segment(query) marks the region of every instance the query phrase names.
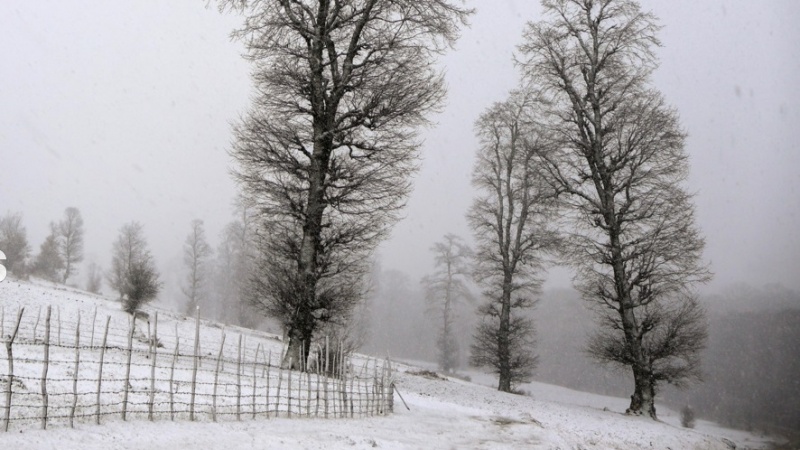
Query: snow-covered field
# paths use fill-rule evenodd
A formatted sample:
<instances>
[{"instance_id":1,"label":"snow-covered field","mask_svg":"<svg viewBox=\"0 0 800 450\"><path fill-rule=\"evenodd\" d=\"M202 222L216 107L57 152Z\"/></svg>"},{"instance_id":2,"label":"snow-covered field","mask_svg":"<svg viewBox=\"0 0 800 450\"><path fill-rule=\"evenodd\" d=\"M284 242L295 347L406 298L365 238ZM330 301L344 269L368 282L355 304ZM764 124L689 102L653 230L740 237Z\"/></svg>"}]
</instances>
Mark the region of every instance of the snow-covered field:
<instances>
[{"instance_id":1,"label":"snow-covered field","mask_svg":"<svg viewBox=\"0 0 800 450\"><path fill-rule=\"evenodd\" d=\"M524 449L728 449L734 442L737 448L764 448L768 442L744 432L726 429L700 420L694 430L680 428L678 414L662 406L658 408L661 421L623 415L626 400L595 395L539 383L521 386L529 395L504 394L493 389L494 380L490 375L470 372L473 382L429 376L417 365L397 363L397 387L411 410L405 408L399 396L395 395L395 413L389 416L352 419L265 418L213 423L205 415L201 422L159 420L151 422L138 418L124 422L114 415L104 418L100 427L85 420L77 423L74 430L60 424L45 431L29 427L13 427L10 433L0 433L0 449L99 449L252 448L287 449L353 448ZM64 320L74 310L90 311L97 305L99 318L111 313L112 320L125 321L117 303L80 291L49 286L42 283L7 280L0 284L0 305L6 309L5 331L7 335L9 312L24 304L29 310L44 305L60 305ZM6 374L5 352L0 350L0 377ZM273 353L280 351L280 343L273 339ZM191 324L186 323L187 333L192 333Z\"/></svg>"}]
</instances>

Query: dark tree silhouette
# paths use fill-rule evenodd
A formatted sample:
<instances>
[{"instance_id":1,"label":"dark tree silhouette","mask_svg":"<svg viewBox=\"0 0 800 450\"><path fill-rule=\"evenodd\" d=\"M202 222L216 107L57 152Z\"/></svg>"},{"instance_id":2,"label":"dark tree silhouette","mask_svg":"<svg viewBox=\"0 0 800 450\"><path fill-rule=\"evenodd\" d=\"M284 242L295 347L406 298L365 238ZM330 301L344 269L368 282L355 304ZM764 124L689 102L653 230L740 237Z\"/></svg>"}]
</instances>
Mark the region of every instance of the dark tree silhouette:
<instances>
[{"instance_id":1,"label":"dark tree silhouette","mask_svg":"<svg viewBox=\"0 0 800 450\"><path fill-rule=\"evenodd\" d=\"M290 360L298 367L316 330L323 324L345 317L362 294L359 287L367 270L364 261L393 224L405 200L419 144L416 129L427 123L426 115L440 104L445 91L442 76L435 67L435 57L454 42L469 12L447 0L374 0L352 1L228 0L221 3L245 13L245 25L233 35L244 41L254 66L254 78L258 94L247 117L237 127L233 155L238 164L236 176L247 200L257 209L261 241L259 305L282 322L290 339L284 365Z\"/></svg>"},{"instance_id":2,"label":"dark tree silhouette","mask_svg":"<svg viewBox=\"0 0 800 450\"><path fill-rule=\"evenodd\" d=\"M690 195L683 186L689 167L677 114L650 85L650 74L658 65L652 48L658 44L656 19L631 0L543 0L545 20L529 24L520 51L527 82L542 91L546 101L553 151L545 155L551 183L562 195L572 227L563 255L577 270L577 286L584 297L599 308L602 328L588 348L595 357L630 367L636 384L628 412L656 417L654 401L658 382L680 383L698 377L697 356L705 337L705 319L691 286L710 277L700 260L704 242L694 223L694 210Z\"/></svg>"},{"instance_id":3,"label":"dark tree silhouette","mask_svg":"<svg viewBox=\"0 0 800 450\"><path fill-rule=\"evenodd\" d=\"M534 324L522 311L532 308L541 286L545 252L553 251L558 239L550 224L556 208L554 193L544 181L542 170L543 140L537 124L533 121L539 103L533 95L515 91L507 101L496 104L481 116L476 126L481 143L473 174L473 183L479 193L468 215L477 242L475 278L482 287L487 302L479 309L483 319L476 333L471 360L474 365L492 367L499 376L498 390L510 392L514 384L528 381L536 364L533 353Z\"/></svg>"}]
</instances>

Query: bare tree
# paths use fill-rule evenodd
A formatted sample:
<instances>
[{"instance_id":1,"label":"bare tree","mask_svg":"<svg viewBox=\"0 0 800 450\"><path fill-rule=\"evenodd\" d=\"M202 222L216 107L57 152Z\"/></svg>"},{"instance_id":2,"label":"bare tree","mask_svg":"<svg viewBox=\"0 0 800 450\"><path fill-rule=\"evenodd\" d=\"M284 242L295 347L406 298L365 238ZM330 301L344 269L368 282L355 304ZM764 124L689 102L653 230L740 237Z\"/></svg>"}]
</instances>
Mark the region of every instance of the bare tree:
<instances>
[{"instance_id":1,"label":"bare tree","mask_svg":"<svg viewBox=\"0 0 800 450\"><path fill-rule=\"evenodd\" d=\"M143 235L143 226L137 222L132 222L123 226L117 239L113 244L112 255L112 268L108 278L109 283L119 294L126 312L133 313L143 304L155 298L161 287L154 261L147 247L146 241Z\"/></svg>"},{"instance_id":2,"label":"bare tree","mask_svg":"<svg viewBox=\"0 0 800 450\"><path fill-rule=\"evenodd\" d=\"M60 281L60 271L64 268L65 263L61 256L59 241L59 232L56 225L51 222L51 232L47 237L40 247L40 250L33 263L32 268L32 272L36 275L54 282Z\"/></svg>"},{"instance_id":3,"label":"bare tree","mask_svg":"<svg viewBox=\"0 0 800 450\"><path fill-rule=\"evenodd\" d=\"M88 266L87 275L86 289L87 291L95 294L99 294L102 287L102 270L95 262L91 262Z\"/></svg>"},{"instance_id":4,"label":"bare tree","mask_svg":"<svg viewBox=\"0 0 800 450\"><path fill-rule=\"evenodd\" d=\"M30 247L27 240L26 230L22 223L22 214L9 212L0 219L0 250L4 252L6 259L4 265L8 271L17 276L24 276L26 269L26 262L30 252Z\"/></svg>"},{"instance_id":5,"label":"bare tree","mask_svg":"<svg viewBox=\"0 0 800 450\"><path fill-rule=\"evenodd\" d=\"M543 0L546 20L528 25L520 51L527 80L544 91L548 102L548 114L555 151L546 155L549 178L566 203L573 228L564 251L566 258L577 270L577 286L583 296L601 309L601 331L592 340L588 350L599 359L631 367L636 384L628 412L656 417L654 399L658 382L678 383L698 377L697 355L705 340L703 313L690 287L710 277L700 260L704 242L694 224L694 211L690 196L682 185L689 172L683 134L675 111L666 106L660 94L648 86L650 75L658 64L652 48L658 45L656 18L631 0Z\"/></svg>"},{"instance_id":6,"label":"bare tree","mask_svg":"<svg viewBox=\"0 0 800 450\"><path fill-rule=\"evenodd\" d=\"M64 218L58 223L57 227L59 238L59 248L62 259L64 263L64 272L62 281L65 285L70 276L76 273L76 264L83 260L83 251L84 237L83 220L79 210L74 207L67 207L64 213Z\"/></svg>"},{"instance_id":7,"label":"bare tree","mask_svg":"<svg viewBox=\"0 0 800 450\"><path fill-rule=\"evenodd\" d=\"M237 219L227 224L220 234L220 242L216 252L217 256L214 263L213 286L210 292L212 298L200 303L207 303L206 310L211 311L211 315L228 323L234 323L241 326L253 328L260 322L259 315L252 305L251 290L249 284L254 271L257 246L253 209L246 206L242 203L237 203L236 208Z\"/></svg>"},{"instance_id":8,"label":"bare tree","mask_svg":"<svg viewBox=\"0 0 800 450\"><path fill-rule=\"evenodd\" d=\"M473 255L472 251L463 241L460 237L452 234L446 234L441 242L435 243L431 250L434 254L435 266L435 273L422 279L427 299L434 308L441 321L441 326L437 342L440 369L450 373L459 366L460 350L455 330L455 324L457 316L457 303L474 299L469 289L466 281L472 272L470 265Z\"/></svg>"},{"instance_id":9,"label":"bare tree","mask_svg":"<svg viewBox=\"0 0 800 450\"><path fill-rule=\"evenodd\" d=\"M193 315L196 308L199 304L201 299L205 294L206 283L207 279L208 259L211 254L211 249L206 240L204 226L202 220L193 220L191 224L191 229L185 241L184 248L184 255L183 259L187 269L186 283L181 289L188 299L186 310L188 315Z\"/></svg>"},{"instance_id":10,"label":"bare tree","mask_svg":"<svg viewBox=\"0 0 800 450\"><path fill-rule=\"evenodd\" d=\"M545 253L554 249L557 238L549 223L555 210L554 195L541 174L543 147L543 138L533 117L538 107L536 96L521 92L514 92L507 101L496 104L481 116L475 125L480 142L473 174L473 184L479 192L467 216L477 242L475 279L482 287L487 302L479 309L483 319L476 333L471 359L474 365L492 367L499 376L498 390L510 392L514 384L528 381L536 363L532 352L534 329L532 320L523 312L535 305L534 296L540 291Z\"/></svg>"},{"instance_id":11,"label":"bare tree","mask_svg":"<svg viewBox=\"0 0 800 450\"><path fill-rule=\"evenodd\" d=\"M359 295L358 283L367 270L361 264L397 218L397 213L404 203L419 144L415 129L428 123L425 116L439 105L444 94L443 76L435 69L434 58L456 40L458 29L470 12L446 0L369 0L353 1L309 0L223 0L222 4L245 12L245 25L233 35L244 41L255 67L254 78L259 93L249 114L237 128L233 155L239 164L236 176L248 200L258 209L263 250L260 275L276 278L257 286L266 287L261 303L284 323L290 340L286 358L301 367L302 343L308 346L319 325L352 308L352 295Z\"/></svg>"}]
</instances>

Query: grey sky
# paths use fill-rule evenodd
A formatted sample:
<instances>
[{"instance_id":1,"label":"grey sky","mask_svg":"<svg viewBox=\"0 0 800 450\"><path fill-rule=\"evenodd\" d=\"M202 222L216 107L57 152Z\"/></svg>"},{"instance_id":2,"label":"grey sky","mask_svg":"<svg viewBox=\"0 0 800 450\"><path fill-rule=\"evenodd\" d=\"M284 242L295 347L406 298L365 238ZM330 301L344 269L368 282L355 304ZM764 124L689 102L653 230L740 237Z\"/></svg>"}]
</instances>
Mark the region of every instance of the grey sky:
<instances>
[{"instance_id":1,"label":"grey sky","mask_svg":"<svg viewBox=\"0 0 800 450\"><path fill-rule=\"evenodd\" d=\"M22 211L34 253L46 235L49 221L59 219L67 206L78 206L84 215L88 258L108 266L111 244L123 222L141 220L151 247L162 269L176 264L192 218L205 219L213 246L222 227L230 220L235 188L228 174L230 123L246 110L251 87L248 64L240 57L241 46L227 37L240 20L192 0L58 1L0 2L0 211ZM716 275L715 285L743 280L756 284L778 282L800 290L800 145L792 132L800 123L800 31L800 3L795 1L647 0L641 4L662 19L661 65L654 82L677 109L689 134L687 149L692 161L690 188L696 192L697 218L707 239L706 255ZM473 195L469 182L475 145L472 124L483 110L514 87L517 77L511 58L526 20L538 20L538 2L527 0L471 0L478 11L453 52L442 59L450 89L446 110L433 118L437 125L426 131L421 168L403 220L380 250L382 267L400 269L417 278L431 268L429 246L449 231L469 237L464 215ZM556 270L550 286L568 284L566 271Z\"/></svg>"}]
</instances>

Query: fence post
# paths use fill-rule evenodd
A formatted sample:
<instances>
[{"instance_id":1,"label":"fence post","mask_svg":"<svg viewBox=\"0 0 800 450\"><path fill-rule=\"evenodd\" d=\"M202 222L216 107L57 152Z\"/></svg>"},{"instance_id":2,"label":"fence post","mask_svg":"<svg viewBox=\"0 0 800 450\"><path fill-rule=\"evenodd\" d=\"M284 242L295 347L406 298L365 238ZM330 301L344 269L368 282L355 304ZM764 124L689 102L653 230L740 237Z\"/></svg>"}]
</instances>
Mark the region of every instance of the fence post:
<instances>
[{"instance_id":1,"label":"fence post","mask_svg":"<svg viewBox=\"0 0 800 450\"><path fill-rule=\"evenodd\" d=\"M277 417L279 417L280 399L280 394L282 381L283 365L284 364L280 364L278 367L279 373L277 389L276 395L276 399L275 404L276 402L275 415Z\"/></svg>"},{"instance_id":2,"label":"fence post","mask_svg":"<svg viewBox=\"0 0 800 450\"><path fill-rule=\"evenodd\" d=\"M306 407L306 415L307 417L311 417L311 374L307 369L305 373L306 375L307 390Z\"/></svg>"},{"instance_id":3,"label":"fence post","mask_svg":"<svg viewBox=\"0 0 800 450\"><path fill-rule=\"evenodd\" d=\"M49 366L49 350L50 330L51 306L48 306L46 312L44 347L44 355L43 368L41 380L41 390L43 407L41 421L41 426L44 431L46 429L48 408L47 378L47 374Z\"/></svg>"},{"instance_id":4,"label":"fence post","mask_svg":"<svg viewBox=\"0 0 800 450\"><path fill-rule=\"evenodd\" d=\"M290 419L292 415L292 402L291 391L292 371L291 369L293 361L290 355L289 361L289 365L287 371L288 376L287 385L287 414Z\"/></svg>"},{"instance_id":5,"label":"fence post","mask_svg":"<svg viewBox=\"0 0 800 450\"><path fill-rule=\"evenodd\" d=\"M121 417L124 422L126 420L129 389L130 372L132 353L132 344L135 327L136 314L135 310L132 316L131 315L130 328L128 338L127 353L126 372L124 381L122 406Z\"/></svg>"},{"instance_id":6,"label":"fence post","mask_svg":"<svg viewBox=\"0 0 800 450\"><path fill-rule=\"evenodd\" d=\"M152 350L152 357L150 390L148 418L148 419L153 422L155 383L155 371L157 355L158 341L157 333L158 319L158 312L155 311L153 329L153 335L151 340Z\"/></svg>"},{"instance_id":7,"label":"fence post","mask_svg":"<svg viewBox=\"0 0 800 450\"><path fill-rule=\"evenodd\" d=\"M80 311L78 311L78 315L75 336L75 360L73 374L73 399L70 411L70 427L74 429L74 418L77 406L77 400L78 396L77 387L77 383L79 370L80 352L80 326L81 318Z\"/></svg>"},{"instance_id":8,"label":"fence post","mask_svg":"<svg viewBox=\"0 0 800 450\"><path fill-rule=\"evenodd\" d=\"M96 407L96 424L99 425L100 423L101 407L101 393L102 377L104 361L104 357L110 320L110 316L107 317L100 354L99 367L98 380L97 384Z\"/></svg>"},{"instance_id":9,"label":"fence post","mask_svg":"<svg viewBox=\"0 0 800 450\"><path fill-rule=\"evenodd\" d=\"M388 369L388 373L386 390L387 402L387 407L388 413L393 413L394 405L393 395L394 393L394 380L392 376L392 370L391 361L387 355L386 362Z\"/></svg>"},{"instance_id":10,"label":"fence post","mask_svg":"<svg viewBox=\"0 0 800 450\"><path fill-rule=\"evenodd\" d=\"M57 342L58 346L61 346L61 321L60 306L57 305L57 317L58 323Z\"/></svg>"},{"instance_id":11,"label":"fence post","mask_svg":"<svg viewBox=\"0 0 800 450\"><path fill-rule=\"evenodd\" d=\"M258 355L261 348L260 342L259 342L255 353L253 365L253 369L252 378L253 382L252 399L252 419L256 419L256 401L257 385L256 370L257 372Z\"/></svg>"},{"instance_id":12,"label":"fence post","mask_svg":"<svg viewBox=\"0 0 800 450\"><path fill-rule=\"evenodd\" d=\"M9 427L11 406L11 401L14 375L13 354L12 346L18 331L24 311L24 307L19 309L16 323L14 330L5 343L9 370L8 375L8 380L6 388L6 396L4 420L4 431L7 432Z\"/></svg>"},{"instance_id":13,"label":"fence post","mask_svg":"<svg viewBox=\"0 0 800 450\"><path fill-rule=\"evenodd\" d=\"M220 367L220 361L222 357L225 340L225 331L223 327L221 334L221 342L219 351L217 356L215 368L214 378L214 382L212 394L212 419L215 423L217 420L217 401L218 379Z\"/></svg>"},{"instance_id":14,"label":"fence post","mask_svg":"<svg viewBox=\"0 0 800 450\"><path fill-rule=\"evenodd\" d=\"M241 370L242 356L242 335L243 334L239 333L238 346L236 375L237 385L237 396L236 413L236 417L237 421L241 421L241 376L242 368Z\"/></svg>"},{"instance_id":15,"label":"fence post","mask_svg":"<svg viewBox=\"0 0 800 450\"><path fill-rule=\"evenodd\" d=\"M95 322L97 314L97 306L95 306L94 311L92 323L91 332L90 345L90 349L94 348L93 344L95 327Z\"/></svg>"},{"instance_id":16,"label":"fence post","mask_svg":"<svg viewBox=\"0 0 800 450\"><path fill-rule=\"evenodd\" d=\"M271 349L269 352L269 356L267 360L266 371L266 384L265 401L266 405L265 406L267 419L270 417L269 403L270 389L270 382L271 360Z\"/></svg>"},{"instance_id":17,"label":"fence post","mask_svg":"<svg viewBox=\"0 0 800 450\"><path fill-rule=\"evenodd\" d=\"M329 369L329 361L330 357L329 346L329 339L326 335L325 342L325 351L324 384L324 416L327 420L328 416L328 391Z\"/></svg>"},{"instance_id":18,"label":"fence post","mask_svg":"<svg viewBox=\"0 0 800 450\"><path fill-rule=\"evenodd\" d=\"M195 417L194 413L195 409L196 380L198 365L199 337L199 305L196 308L196 319L195 338L194 347L193 366L191 386L190 415L190 421L194 421Z\"/></svg>"},{"instance_id":19,"label":"fence post","mask_svg":"<svg viewBox=\"0 0 800 450\"><path fill-rule=\"evenodd\" d=\"M169 390L170 419L172 421L174 421L174 374L176 362L178 357L179 349L179 337L177 331L177 321L176 324L176 344L172 362L170 371Z\"/></svg>"},{"instance_id":20,"label":"fence post","mask_svg":"<svg viewBox=\"0 0 800 450\"><path fill-rule=\"evenodd\" d=\"M37 315L36 320L34 324L33 331L33 335L32 340L35 345L36 341L36 333L38 326L41 314L41 306L39 306L37 311Z\"/></svg>"},{"instance_id":21,"label":"fence post","mask_svg":"<svg viewBox=\"0 0 800 450\"><path fill-rule=\"evenodd\" d=\"M355 380L355 368L356 367L352 366L353 370L351 370L349 374L350 388L349 402L350 412L350 418L354 418L354 408L355 386L354 382Z\"/></svg>"}]
</instances>

